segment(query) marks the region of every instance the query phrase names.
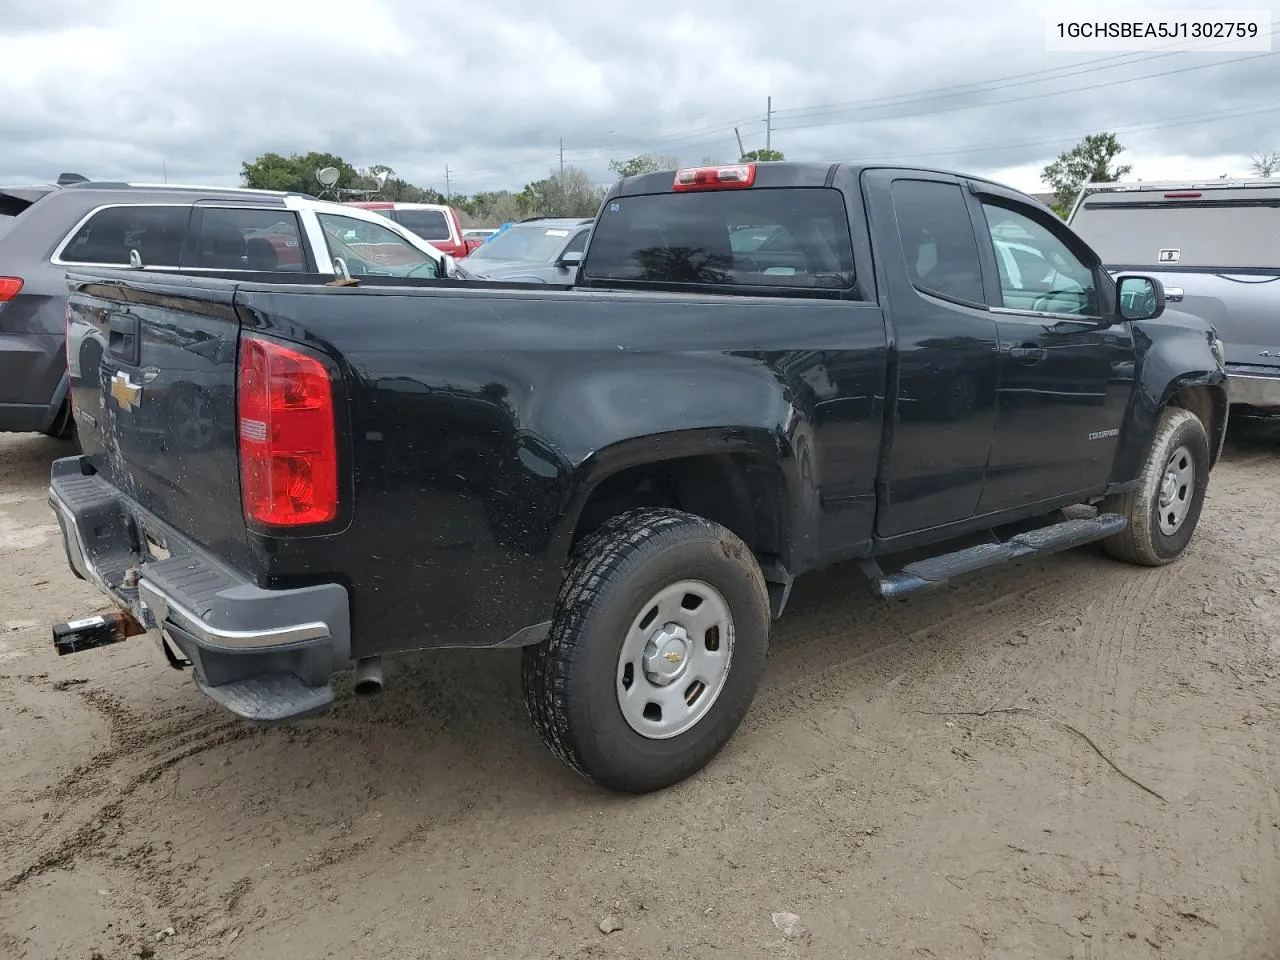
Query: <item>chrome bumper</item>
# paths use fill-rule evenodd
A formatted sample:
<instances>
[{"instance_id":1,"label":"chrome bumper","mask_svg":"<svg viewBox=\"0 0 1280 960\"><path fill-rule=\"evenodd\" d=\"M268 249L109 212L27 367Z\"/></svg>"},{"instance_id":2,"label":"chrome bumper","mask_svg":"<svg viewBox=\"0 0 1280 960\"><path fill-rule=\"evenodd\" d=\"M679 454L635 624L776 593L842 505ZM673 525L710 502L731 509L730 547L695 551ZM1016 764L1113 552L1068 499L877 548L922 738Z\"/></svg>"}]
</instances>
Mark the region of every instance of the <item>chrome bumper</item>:
<instances>
[{"instance_id":1,"label":"chrome bumper","mask_svg":"<svg viewBox=\"0 0 1280 960\"><path fill-rule=\"evenodd\" d=\"M350 661L350 618L346 588L332 583L287 590L264 590L141 507L95 473L81 456L54 461L48 498L59 524L68 562L75 575L94 585L118 607L130 612L162 645L173 644L193 667L198 688L235 713L254 720L279 721L315 713L334 699L328 678ZM160 531L169 555L163 559L152 558L139 531ZM166 647L171 663L178 661Z\"/></svg>"},{"instance_id":2,"label":"chrome bumper","mask_svg":"<svg viewBox=\"0 0 1280 960\"><path fill-rule=\"evenodd\" d=\"M1262 409L1280 409L1280 370L1273 376L1232 373L1228 368L1228 394L1230 403L1250 406Z\"/></svg>"}]
</instances>

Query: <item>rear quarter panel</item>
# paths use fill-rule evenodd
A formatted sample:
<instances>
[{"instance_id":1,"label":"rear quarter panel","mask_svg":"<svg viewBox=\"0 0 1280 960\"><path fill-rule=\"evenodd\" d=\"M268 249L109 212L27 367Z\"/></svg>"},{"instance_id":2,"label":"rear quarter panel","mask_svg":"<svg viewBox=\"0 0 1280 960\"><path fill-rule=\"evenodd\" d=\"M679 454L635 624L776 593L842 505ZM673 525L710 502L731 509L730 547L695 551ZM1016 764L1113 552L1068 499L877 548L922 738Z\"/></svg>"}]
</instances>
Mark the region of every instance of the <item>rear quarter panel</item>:
<instances>
[{"instance_id":1,"label":"rear quarter panel","mask_svg":"<svg viewBox=\"0 0 1280 960\"><path fill-rule=\"evenodd\" d=\"M817 552L837 516L824 519L813 491L824 481L824 452L865 450L865 459L847 457L826 475L871 492L883 414L886 350L882 318L876 305L841 301L581 291L513 292L428 288L405 293L364 288L305 294L244 288L237 299L245 323L284 338L303 339L339 358L348 381L356 496L350 526L337 536L271 543L262 572L281 582L342 573L352 580L358 655L419 646L489 645L549 616L577 514L600 479L630 465L694 454L739 452L767 461L783 473L797 564ZM839 371L843 401L824 405L814 386L819 371ZM797 468L796 449L806 448L806 469ZM872 502L855 521L869 527Z\"/></svg>"}]
</instances>

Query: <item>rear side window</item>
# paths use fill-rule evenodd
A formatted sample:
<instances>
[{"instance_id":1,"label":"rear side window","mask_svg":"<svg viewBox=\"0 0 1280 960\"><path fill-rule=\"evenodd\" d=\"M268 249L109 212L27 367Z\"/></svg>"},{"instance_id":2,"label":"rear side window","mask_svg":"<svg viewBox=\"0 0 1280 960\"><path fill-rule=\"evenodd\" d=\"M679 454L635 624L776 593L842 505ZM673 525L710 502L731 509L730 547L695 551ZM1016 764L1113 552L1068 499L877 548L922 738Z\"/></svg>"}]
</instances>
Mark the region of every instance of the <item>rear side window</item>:
<instances>
[{"instance_id":1,"label":"rear side window","mask_svg":"<svg viewBox=\"0 0 1280 960\"><path fill-rule=\"evenodd\" d=\"M1114 265L1238 268L1280 268L1280 197L1262 201L1175 201L1129 202L1085 201L1071 221L1072 228L1096 251L1104 264Z\"/></svg>"},{"instance_id":2,"label":"rear side window","mask_svg":"<svg viewBox=\"0 0 1280 960\"><path fill-rule=\"evenodd\" d=\"M423 239L430 241L436 240L447 241L452 239L448 218L443 212L431 210L397 209L394 213L394 219Z\"/></svg>"},{"instance_id":3,"label":"rear side window","mask_svg":"<svg viewBox=\"0 0 1280 960\"><path fill-rule=\"evenodd\" d=\"M299 222L295 212L279 209L258 209L199 207L193 226L195 232L182 265L195 268L214 269L237 269L274 272L300 272L305 269Z\"/></svg>"},{"instance_id":4,"label":"rear side window","mask_svg":"<svg viewBox=\"0 0 1280 960\"><path fill-rule=\"evenodd\" d=\"M618 197L605 204L595 225L582 276L594 280L695 284L717 287L741 286L839 290L854 287L853 253L843 195L831 188L744 189ZM768 234L767 240L755 243L756 234Z\"/></svg>"},{"instance_id":5,"label":"rear side window","mask_svg":"<svg viewBox=\"0 0 1280 960\"><path fill-rule=\"evenodd\" d=\"M147 206L115 206L98 211L81 226L63 247L58 258L61 262L103 265L129 265L131 250L137 249L144 265L174 267L179 265L191 207L151 205Z\"/></svg>"},{"instance_id":6,"label":"rear side window","mask_svg":"<svg viewBox=\"0 0 1280 960\"><path fill-rule=\"evenodd\" d=\"M891 193L908 274L914 286L921 290L949 299L982 304L984 297L977 241L963 193L958 185L924 180L897 180L892 183Z\"/></svg>"}]
</instances>

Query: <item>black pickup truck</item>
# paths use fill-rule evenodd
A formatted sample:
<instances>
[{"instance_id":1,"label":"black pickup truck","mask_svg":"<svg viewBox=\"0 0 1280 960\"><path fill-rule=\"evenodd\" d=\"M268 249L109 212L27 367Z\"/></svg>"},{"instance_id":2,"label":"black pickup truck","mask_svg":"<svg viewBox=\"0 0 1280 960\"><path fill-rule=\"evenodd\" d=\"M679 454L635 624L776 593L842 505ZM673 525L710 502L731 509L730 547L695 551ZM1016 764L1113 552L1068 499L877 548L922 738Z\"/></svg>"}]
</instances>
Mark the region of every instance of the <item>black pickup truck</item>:
<instances>
[{"instance_id":1,"label":"black pickup truck","mask_svg":"<svg viewBox=\"0 0 1280 960\"><path fill-rule=\"evenodd\" d=\"M333 702L332 676L354 662L357 693L382 688L381 655L424 647L522 647L525 701L541 739L580 774L622 792L658 790L700 770L739 727L762 673L772 617L781 616L795 575L855 559L877 595L890 599L975 572L1099 540L1118 559L1154 566L1177 559L1192 537L1228 419L1222 348L1208 323L1168 313L1158 278L1108 275L1095 254L1044 206L995 183L943 172L836 164L766 163L649 174L619 181L602 204L573 287L394 278L74 271L67 317L73 335L99 338L103 361L71 387L84 454L53 463L50 494L73 572L102 588L121 612L54 626L55 645L66 653L150 631L176 668L193 667L198 688L234 713L264 723L304 717ZM1010 274L998 249L1032 247L1047 268ZM194 405L212 412L213 431L184 431L181 419Z\"/></svg>"}]
</instances>

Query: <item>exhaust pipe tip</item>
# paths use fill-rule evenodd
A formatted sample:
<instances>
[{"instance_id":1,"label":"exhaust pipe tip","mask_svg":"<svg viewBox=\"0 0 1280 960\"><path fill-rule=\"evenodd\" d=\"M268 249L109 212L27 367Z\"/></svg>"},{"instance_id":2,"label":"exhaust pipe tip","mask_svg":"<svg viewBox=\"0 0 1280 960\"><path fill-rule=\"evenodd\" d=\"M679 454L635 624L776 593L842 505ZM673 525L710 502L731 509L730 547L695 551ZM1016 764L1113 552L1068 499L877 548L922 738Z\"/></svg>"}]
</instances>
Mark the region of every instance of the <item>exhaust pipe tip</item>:
<instances>
[{"instance_id":1,"label":"exhaust pipe tip","mask_svg":"<svg viewBox=\"0 0 1280 960\"><path fill-rule=\"evenodd\" d=\"M354 691L358 696L371 696L382 692L384 685L381 657L370 657L358 660L355 668Z\"/></svg>"}]
</instances>

